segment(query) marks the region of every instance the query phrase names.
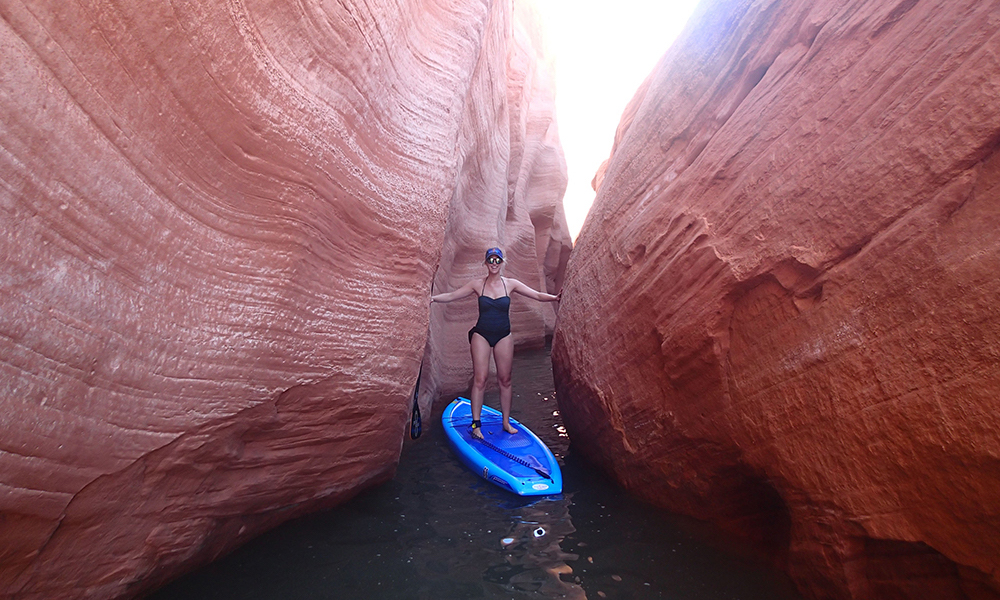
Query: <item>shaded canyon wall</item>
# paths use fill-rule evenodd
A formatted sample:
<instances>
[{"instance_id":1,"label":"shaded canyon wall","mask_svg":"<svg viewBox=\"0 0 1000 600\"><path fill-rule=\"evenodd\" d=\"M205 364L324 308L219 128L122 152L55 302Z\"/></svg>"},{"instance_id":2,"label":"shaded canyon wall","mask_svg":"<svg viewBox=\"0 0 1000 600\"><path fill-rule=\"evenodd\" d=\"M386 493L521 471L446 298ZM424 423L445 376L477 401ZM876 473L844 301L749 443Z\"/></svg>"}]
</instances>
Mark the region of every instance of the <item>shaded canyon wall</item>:
<instances>
[{"instance_id":1,"label":"shaded canyon wall","mask_svg":"<svg viewBox=\"0 0 1000 600\"><path fill-rule=\"evenodd\" d=\"M111 598L136 594L223 553L261 531L304 512L326 508L393 476L429 331L429 288L475 272L488 245L506 246L516 275L538 286L560 281L570 242L561 208L565 169L553 119L550 66L528 7L504 2L403 1L387 3L247 0L145 3L128 0L0 2L0 313L0 598ZM518 314L523 343L541 343L554 324L553 315L523 308ZM430 356L449 356L453 346L467 347L463 332L437 315ZM469 376L460 369L429 375L437 389L459 389Z\"/></svg>"},{"instance_id":2,"label":"shaded canyon wall","mask_svg":"<svg viewBox=\"0 0 1000 600\"><path fill-rule=\"evenodd\" d=\"M720 0L703 3L685 31L642 86L623 116L611 157L596 179L599 193L569 262L553 353L559 405L576 449L613 474L624 486L660 506L711 521L763 544L809 598L1000 598L1000 317L1000 246L996 236L1000 222L1000 3L971 1L810 1Z\"/></svg>"}]
</instances>

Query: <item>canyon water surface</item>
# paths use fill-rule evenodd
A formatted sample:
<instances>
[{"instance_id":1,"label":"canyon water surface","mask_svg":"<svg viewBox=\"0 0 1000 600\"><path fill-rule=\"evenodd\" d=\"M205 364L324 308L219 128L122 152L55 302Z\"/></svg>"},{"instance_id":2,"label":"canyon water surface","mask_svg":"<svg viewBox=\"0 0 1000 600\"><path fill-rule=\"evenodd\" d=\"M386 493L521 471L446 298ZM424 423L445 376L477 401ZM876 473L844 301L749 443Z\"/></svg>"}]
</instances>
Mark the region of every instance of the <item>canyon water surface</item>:
<instances>
[{"instance_id":1,"label":"canyon water surface","mask_svg":"<svg viewBox=\"0 0 1000 600\"><path fill-rule=\"evenodd\" d=\"M514 417L534 430L559 457L563 467L564 493L555 497L523 499L483 481L461 465L448 446L439 422L440 412L424 416L424 435L405 444L396 478L329 512L293 521L263 535L219 561L179 579L151 596L154 600L304 600L403 599L426 600L475 599L548 599L799 600L790 583L780 574L760 564L731 544L725 551L707 528L632 500L573 453L558 416L548 350L520 351L514 362ZM495 392L487 395L486 403L499 408Z\"/></svg>"}]
</instances>

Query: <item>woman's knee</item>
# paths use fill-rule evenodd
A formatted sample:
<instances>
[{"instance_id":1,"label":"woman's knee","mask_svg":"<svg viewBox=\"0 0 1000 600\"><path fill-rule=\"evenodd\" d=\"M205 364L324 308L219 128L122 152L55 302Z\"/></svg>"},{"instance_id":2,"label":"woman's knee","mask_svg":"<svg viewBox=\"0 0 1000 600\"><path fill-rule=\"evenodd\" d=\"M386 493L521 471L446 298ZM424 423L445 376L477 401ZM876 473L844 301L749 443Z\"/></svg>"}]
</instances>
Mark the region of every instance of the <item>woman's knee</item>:
<instances>
[{"instance_id":1,"label":"woman's knee","mask_svg":"<svg viewBox=\"0 0 1000 600\"><path fill-rule=\"evenodd\" d=\"M511 387L511 373L504 374L498 373L497 376L497 382L500 388L507 388Z\"/></svg>"},{"instance_id":2,"label":"woman's knee","mask_svg":"<svg viewBox=\"0 0 1000 600\"><path fill-rule=\"evenodd\" d=\"M475 373L473 379L473 387L480 390L485 389L487 381L487 373L479 374L481 373Z\"/></svg>"}]
</instances>

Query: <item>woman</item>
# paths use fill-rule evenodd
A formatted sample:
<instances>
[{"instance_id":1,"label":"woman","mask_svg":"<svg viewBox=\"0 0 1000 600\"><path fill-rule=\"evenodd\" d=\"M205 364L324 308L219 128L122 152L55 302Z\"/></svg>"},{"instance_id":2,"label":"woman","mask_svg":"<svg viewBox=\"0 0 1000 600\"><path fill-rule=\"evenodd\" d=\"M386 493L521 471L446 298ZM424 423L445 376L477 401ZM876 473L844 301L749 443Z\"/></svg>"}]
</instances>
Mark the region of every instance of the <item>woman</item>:
<instances>
[{"instance_id":1,"label":"woman","mask_svg":"<svg viewBox=\"0 0 1000 600\"><path fill-rule=\"evenodd\" d=\"M429 301L445 303L471 295L478 295L479 319L469 333L474 375L473 386L471 391L472 437L483 439L481 428L481 412L489 367L489 360L492 353L496 366L504 431L511 434L518 432L509 422L512 396L511 379L513 352L513 341L510 330L509 310L511 294L516 292L538 301L548 302L559 301L562 296L539 292L515 279L504 278L500 273L505 259L500 248L491 248L486 251L485 262L488 274L485 278L472 280L453 292L432 295Z\"/></svg>"}]
</instances>

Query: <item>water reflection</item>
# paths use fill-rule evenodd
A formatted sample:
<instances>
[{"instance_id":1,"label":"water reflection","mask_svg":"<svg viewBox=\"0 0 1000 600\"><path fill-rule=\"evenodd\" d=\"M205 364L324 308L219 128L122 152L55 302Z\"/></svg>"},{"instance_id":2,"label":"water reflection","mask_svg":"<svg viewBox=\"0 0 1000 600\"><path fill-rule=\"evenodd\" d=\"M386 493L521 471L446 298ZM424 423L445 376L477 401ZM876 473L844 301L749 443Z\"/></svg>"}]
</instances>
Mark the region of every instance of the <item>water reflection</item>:
<instances>
[{"instance_id":1,"label":"water reflection","mask_svg":"<svg viewBox=\"0 0 1000 600\"><path fill-rule=\"evenodd\" d=\"M531 593L544 598L585 599L584 589L574 582L563 579L573 572L566 561L577 560L578 556L564 551L562 545L563 540L575 531L570 518L569 508L571 493L533 501L511 512L511 523L507 535L499 541L503 549L502 561L490 565L484 574L484 580L502 586L509 592Z\"/></svg>"},{"instance_id":2,"label":"water reflection","mask_svg":"<svg viewBox=\"0 0 1000 600\"><path fill-rule=\"evenodd\" d=\"M514 367L514 417L526 424L548 444L563 466L564 493L558 496L522 498L493 486L466 469L450 451L438 420L416 441L407 440L396 478L332 511L293 522L266 534L227 557L168 586L153 596L156 600L238 599L242 600L381 599L431 600L472 599L600 599L667 598L690 600L790 600L797 598L781 577L717 551L698 541L664 514L635 502L572 454L558 415L546 351L517 354ZM485 401L497 407L495 393Z\"/></svg>"}]
</instances>

